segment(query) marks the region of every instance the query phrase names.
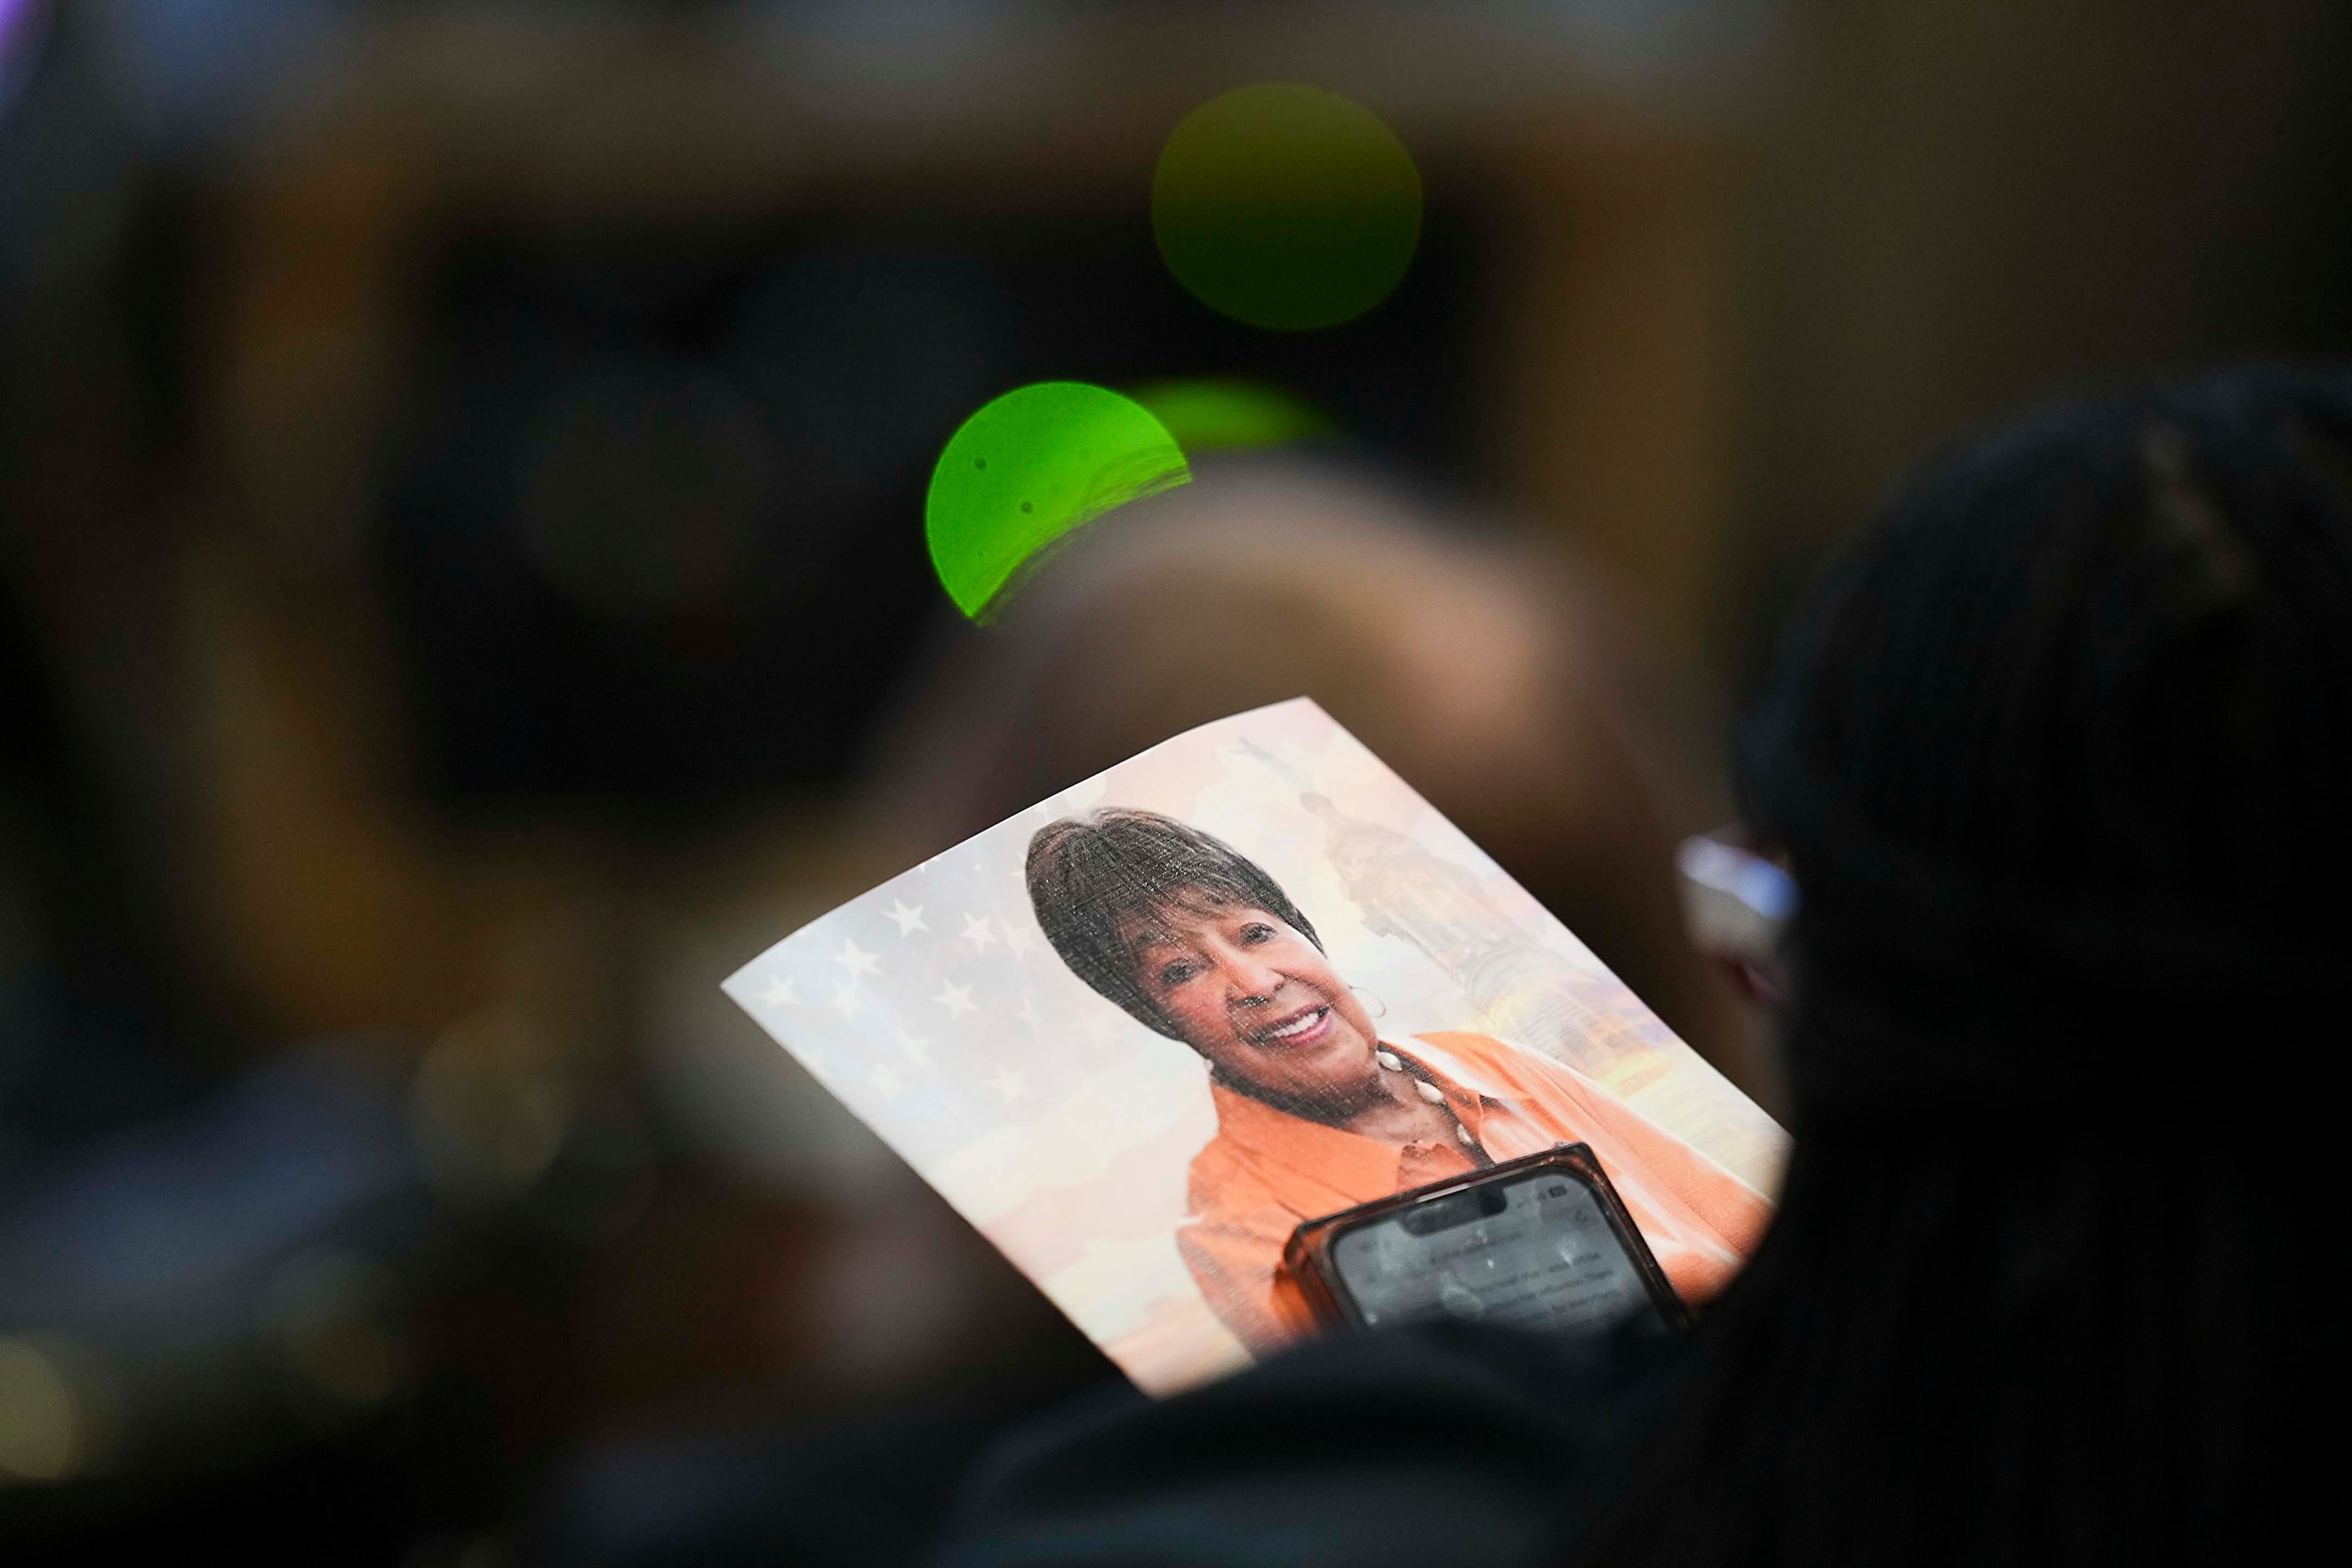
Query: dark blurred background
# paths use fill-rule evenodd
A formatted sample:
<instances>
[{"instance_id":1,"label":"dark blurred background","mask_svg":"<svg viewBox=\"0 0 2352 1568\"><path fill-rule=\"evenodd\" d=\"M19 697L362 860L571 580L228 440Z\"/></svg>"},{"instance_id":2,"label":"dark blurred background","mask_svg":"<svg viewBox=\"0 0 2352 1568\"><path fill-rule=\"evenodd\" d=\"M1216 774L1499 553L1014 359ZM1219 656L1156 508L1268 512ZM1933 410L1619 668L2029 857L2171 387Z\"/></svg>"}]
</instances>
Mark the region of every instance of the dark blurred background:
<instances>
[{"instance_id":1,"label":"dark blurred background","mask_svg":"<svg viewBox=\"0 0 2352 1568\"><path fill-rule=\"evenodd\" d=\"M1458 0L1443 5L1026 0L0 0L0 1550L17 1562L215 1539L257 1559L412 1563L909 1561L990 1432L1113 1374L1078 1338L717 993L718 980L804 918L1176 725L1303 689L1323 700L1549 900L1702 1048L1733 1062L1740 1026L1675 944L1664 854L1725 810L1720 723L1810 565L1933 442L2052 383L2352 346L2351 15L2329 5L1990 0ZM1320 84L1381 113L1420 160L1430 208L1407 283L1360 321L1312 335L1257 332L1206 310L1158 262L1146 199L1160 142L1188 109L1235 84ZM1066 376L1127 387L1189 376L1249 378L1312 404L1333 432L1301 447L1202 458L1200 482L1133 526L1177 542L1115 560L1116 516L998 627L963 625L929 574L920 509L932 458L963 416L1014 384ZM1269 638L1225 626L1210 668L1118 595L1204 583L1248 541L1255 581L1328 615Z\"/></svg>"}]
</instances>

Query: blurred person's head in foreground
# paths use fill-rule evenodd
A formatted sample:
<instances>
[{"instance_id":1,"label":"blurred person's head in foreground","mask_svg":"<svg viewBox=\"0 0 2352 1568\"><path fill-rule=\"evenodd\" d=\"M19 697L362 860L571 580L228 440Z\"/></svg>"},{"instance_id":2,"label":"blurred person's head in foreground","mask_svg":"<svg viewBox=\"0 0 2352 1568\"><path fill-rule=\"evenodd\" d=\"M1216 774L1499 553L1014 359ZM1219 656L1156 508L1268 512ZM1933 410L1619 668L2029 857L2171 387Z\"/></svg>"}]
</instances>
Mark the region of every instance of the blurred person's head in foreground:
<instances>
[{"instance_id":1,"label":"blurred person's head in foreground","mask_svg":"<svg viewBox=\"0 0 2352 1568\"><path fill-rule=\"evenodd\" d=\"M1195 482L1108 518L1035 573L1003 614L923 695L891 761L925 854L956 841L1197 724L1300 695L1315 699L1539 898L1678 1032L1754 1092L1737 995L1684 941L1671 870L1675 840L1720 820L1706 759L1678 727L1688 695L1652 638L1620 616L1576 564L1444 527L1380 485L1321 466L1276 458L1204 466Z\"/></svg>"},{"instance_id":2,"label":"blurred person's head in foreground","mask_svg":"<svg viewBox=\"0 0 2352 1568\"><path fill-rule=\"evenodd\" d=\"M2325 1491L2306 1439L2336 1401L2333 1107L2318 1070L2347 1037L2341 967L2352 842L2339 755L2352 727L2352 375L2256 370L2064 406L1958 447L1927 467L1841 559L1789 637L1742 736L1741 783L1754 829L1785 853L1803 900L1788 947L1795 985L1784 1041L1799 1135L1780 1217L1749 1270L1702 1331L1698 1394L1599 1554L1607 1561L1816 1563L2251 1559L2313 1521Z\"/></svg>"}]
</instances>

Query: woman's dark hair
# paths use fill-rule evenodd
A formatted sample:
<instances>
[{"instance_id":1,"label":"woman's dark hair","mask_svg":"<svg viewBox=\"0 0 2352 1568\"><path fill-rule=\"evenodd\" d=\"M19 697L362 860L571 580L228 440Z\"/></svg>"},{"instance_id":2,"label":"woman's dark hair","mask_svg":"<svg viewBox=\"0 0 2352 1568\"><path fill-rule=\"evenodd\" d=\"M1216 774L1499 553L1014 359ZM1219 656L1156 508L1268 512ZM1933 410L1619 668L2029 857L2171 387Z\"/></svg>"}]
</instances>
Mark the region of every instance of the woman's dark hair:
<instances>
[{"instance_id":1,"label":"woman's dark hair","mask_svg":"<svg viewBox=\"0 0 2352 1568\"><path fill-rule=\"evenodd\" d=\"M1086 984L1158 1033L1180 1038L1137 981L1134 956L1119 930L1131 920L1154 918L1188 899L1203 898L1274 913L1321 950L1320 939L1312 925L1264 869L1221 841L1171 817L1140 809L1105 808L1084 818L1057 820L1038 830L1031 839L1025 864L1027 887L1039 926L1066 964Z\"/></svg>"},{"instance_id":2,"label":"woman's dark hair","mask_svg":"<svg viewBox=\"0 0 2352 1568\"><path fill-rule=\"evenodd\" d=\"M2309 1435L2332 1426L2337 1390L2334 1127L2342 1116L2318 1074L2346 1041L2345 944L2352 843L2344 755L2352 734L2352 375L2249 370L2055 408L1932 462L1839 561L1787 640L1742 735L1742 786L1754 825L1786 848L1803 897L1790 951L1797 983L1785 1046L1799 1116L1780 1219L1695 1342L1690 1396L1648 1460L1648 1481L1586 1552L1597 1561L1689 1564L2260 1560L2318 1521L2334 1492Z\"/></svg>"}]
</instances>

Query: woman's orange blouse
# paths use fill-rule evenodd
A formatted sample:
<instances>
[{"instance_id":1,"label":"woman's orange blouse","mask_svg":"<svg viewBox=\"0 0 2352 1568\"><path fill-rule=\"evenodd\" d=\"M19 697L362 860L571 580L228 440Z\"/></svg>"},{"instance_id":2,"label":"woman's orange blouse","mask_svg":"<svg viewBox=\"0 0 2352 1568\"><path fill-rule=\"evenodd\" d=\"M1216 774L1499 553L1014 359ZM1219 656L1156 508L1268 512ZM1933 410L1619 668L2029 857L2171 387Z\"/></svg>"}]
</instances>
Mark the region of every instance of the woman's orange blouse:
<instances>
[{"instance_id":1,"label":"woman's orange blouse","mask_svg":"<svg viewBox=\"0 0 2352 1568\"><path fill-rule=\"evenodd\" d=\"M1590 1145L1665 1272L1686 1300L1704 1300L1720 1289L1752 1249L1772 1211L1766 1197L1572 1068L1476 1033L1447 1032L1417 1036L1410 1047L1383 1042L1383 1047L1412 1061L1444 1093L1454 1115L1489 1157L1499 1163L1568 1142ZM1398 1145L1293 1116L1212 1081L1220 1131L1190 1164L1189 1217L1177 1231L1180 1249L1211 1307L1253 1353L1263 1355L1311 1332L1312 1318L1298 1289L1279 1267L1283 1248L1299 1223L1472 1170L1477 1162L1451 1142Z\"/></svg>"}]
</instances>

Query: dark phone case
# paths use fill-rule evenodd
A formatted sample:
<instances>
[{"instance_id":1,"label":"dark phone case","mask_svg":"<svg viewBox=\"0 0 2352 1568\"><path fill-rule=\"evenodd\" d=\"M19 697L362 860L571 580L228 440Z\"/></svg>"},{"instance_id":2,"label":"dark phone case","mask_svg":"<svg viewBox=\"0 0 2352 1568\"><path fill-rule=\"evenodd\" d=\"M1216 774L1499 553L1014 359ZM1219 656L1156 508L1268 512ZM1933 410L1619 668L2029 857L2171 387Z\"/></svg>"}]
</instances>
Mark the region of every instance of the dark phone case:
<instances>
[{"instance_id":1,"label":"dark phone case","mask_svg":"<svg viewBox=\"0 0 2352 1568\"><path fill-rule=\"evenodd\" d=\"M1589 1145L1580 1142L1562 1144L1467 1175L1424 1185L1300 1224L1286 1245L1282 1264L1301 1290L1320 1329L1363 1328L1362 1318L1331 1255L1339 1237L1360 1226L1539 1170L1551 1170L1580 1184L1591 1196L1632 1263L1654 1307L1674 1331L1687 1329L1691 1314L1648 1247Z\"/></svg>"}]
</instances>

